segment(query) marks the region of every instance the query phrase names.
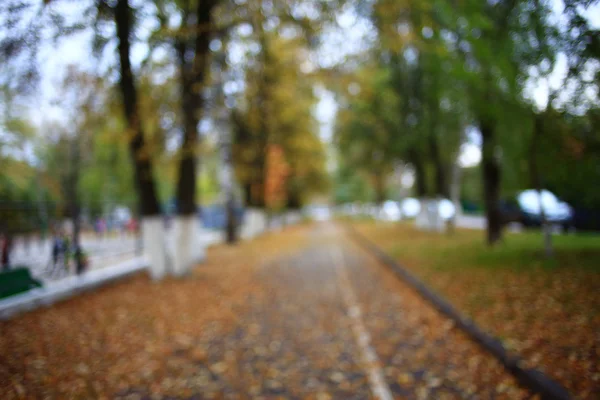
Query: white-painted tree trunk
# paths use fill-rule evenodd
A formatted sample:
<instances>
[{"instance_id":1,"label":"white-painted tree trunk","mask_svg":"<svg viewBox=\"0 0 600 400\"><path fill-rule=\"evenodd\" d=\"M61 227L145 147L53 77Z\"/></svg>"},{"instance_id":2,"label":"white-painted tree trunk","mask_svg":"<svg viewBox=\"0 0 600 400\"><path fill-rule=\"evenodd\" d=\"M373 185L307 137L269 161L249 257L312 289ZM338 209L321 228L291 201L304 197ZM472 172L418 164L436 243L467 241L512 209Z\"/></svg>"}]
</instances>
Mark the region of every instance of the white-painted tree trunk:
<instances>
[{"instance_id":1,"label":"white-painted tree trunk","mask_svg":"<svg viewBox=\"0 0 600 400\"><path fill-rule=\"evenodd\" d=\"M439 212L439 198L435 198L430 200L428 208L429 228L431 231L442 232L445 230L444 222Z\"/></svg>"},{"instance_id":2,"label":"white-painted tree trunk","mask_svg":"<svg viewBox=\"0 0 600 400\"><path fill-rule=\"evenodd\" d=\"M420 198L419 200L420 204L420 209L415 219L415 225L418 229L422 230L426 230L428 226L427 209L427 205L428 199L424 198Z\"/></svg>"},{"instance_id":3,"label":"white-painted tree trunk","mask_svg":"<svg viewBox=\"0 0 600 400\"><path fill-rule=\"evenodd\" d=\"M162 216L152 216L150 217L143 217L141 224L144 251L144 255L150 264L150 274L153 280L159 280L165 277L167 273L167 256L166 247L165 232Z\"/></svg>"},{"instance_id":4,"label":"white-painted tree trunk","mask_svg":"<svg viewBox=\"0 0 600 400\"><path fill-rule=\"evenodd\" d=\"M438 199L422 198L424 199L420 199L421 207L419 214L417 215L415 223L418 228L422 230L442 232L445 230L445 224L439 212Z\"/></svg>"},{"instance_id":5,"label":"white-painted tree trunk","mask_svg":"<svg viewBox=\"0 0 600 400\"><path fill-rule=\"evenodd\" d=\"M199 233L196 220L199 218L195 215L188 216L178 216L174 217L173 226L173 236L174 241L173 250L173 261L172 274L177 277L181 277L190 273L193 265L198 261L197 256L198 247L202 248L199 238Z\"/></svg>"}]
</instances>

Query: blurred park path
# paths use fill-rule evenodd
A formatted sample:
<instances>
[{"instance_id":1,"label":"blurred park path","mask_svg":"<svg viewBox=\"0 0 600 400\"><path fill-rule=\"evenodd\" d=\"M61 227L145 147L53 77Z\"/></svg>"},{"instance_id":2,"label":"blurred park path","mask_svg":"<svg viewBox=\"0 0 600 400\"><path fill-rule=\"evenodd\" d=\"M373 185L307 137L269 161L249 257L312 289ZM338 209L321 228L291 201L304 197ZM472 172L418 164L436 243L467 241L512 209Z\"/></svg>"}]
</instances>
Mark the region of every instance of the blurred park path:
<instances>
[{"instance_id":1,"label":"blurred park path","mask_svg":"<svg viewBox=\"0 0 600 400\"><path fill-rule=\"evenodd\" d=\"M169 280L157 284L141 277L0 324L3 334L0 340L0 397L7 399L28 396L147 398L312 398L316 399L419 398L526 398L528 394L518 388L512 378L493 357L484 352L373 258L348 240L341 229L329 223L285 229L233 247L218 246L210 251L207 264L199 266L186 280Z\"/></svg>"}]
</instances>

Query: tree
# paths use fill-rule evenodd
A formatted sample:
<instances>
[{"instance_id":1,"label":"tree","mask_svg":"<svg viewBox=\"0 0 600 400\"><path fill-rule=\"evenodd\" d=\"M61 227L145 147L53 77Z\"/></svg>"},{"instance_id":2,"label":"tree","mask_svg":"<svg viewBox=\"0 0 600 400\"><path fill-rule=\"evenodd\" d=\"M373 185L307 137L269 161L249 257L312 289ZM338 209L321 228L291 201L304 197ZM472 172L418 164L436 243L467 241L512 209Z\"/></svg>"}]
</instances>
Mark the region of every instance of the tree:
<instances>
[{"instance_id":1,"label":"tree","mask_svg":"<svg viewBox=\"0 0 600 400\"><path fill-rule=\"evenodd\" d=\"M374 50L381 62L390 72L389 87L401 101L397 102L396 111L401 126L396 133L396 158L411 163L415 174L415 192L418 197L434 196L439 197L449 197L450 176L448 172L454 163L462 138L462 132L468 120L468 110L466 106L466 93L458 72L463 69L455 50L451 47L450 33L447 22L453 12L446 2L440 1L432 5L425 2L408 0L404 1L379 0L374 2L368 17L376 28L378 40Z\"/></svg>"},{"instance_id":2,"label":"tree","mask_svg":"<svg viewBox=\"0 0 600 400\"><path fill-rule=\"evenodd\" d=\"M471 106L482 136L482 173L487 224L487 241L491 246L501 240L502 234L502 218L499 207L502 163L500 145L502 122L509 117L511 108L516 104L521 93L520 84L530 65L539 63L549 50L551 35L544 35L547 31L548 5L540 3L535 7L531 7L531 3L526 1L503 1L478 5L469 3L461 10L469 18L470 25L456 30L461 40L468 40L469 46L462 51L466 66L469 70L468 81Z\"/></svg>"},{"instance_id":3,"label":"tree","mask_svg":"<svg viewBox=\"0 0 600 400\"><path fill-rule=\"evenodd\" d=\"M238 180L244 189L247 206L271 208L272 204L267 204L265 197L267 191L266 182L274 175L280 175L280 171L273 170L274 167L267 164L268 155L282 151L285 160L286 170L284 183L285 197L284 205L290 208L299 208L312 195L326 187L324 159L325 160L324 148L316 132L317 128L312 111L316 100L310 75L301 71L300 66L302 58L306 53L306 44L300 35L285 40L275 32L261 31L258 36L262 51L246 70L246 89L244 95L232 113L232 119L234 131L234 148L233 154Z\"/></svg>"},{"instance_id":4,"label":"tree","mask_svg":"<svg viewBox=\"0 0 600 400\"><path fill-rule=\"evenodd\" d=\"M181 102L181 112L183 125L178 176L176 192L178 220L175 227L177 247L174 260L173 270L176 275L183 275L189 272L198 245L192 240L197 236L194 221L196 217L197 209L195 198L196 194L198 141L198 125L204 108L203 90L206 85L210 53L209 44L215 26L212 15L218 0L198 0L194 1L182 1L181 10L181 22L174 43L176 51L180 78Z\"/></svg>"},{"instance_id":5,"label":"tree","mask_svg":"<svg viewBox=\"0 0 600 400\"><path fill-rule=\"evenodd\" d=\"M375 196L375 201L378 205L386 199L386 181L389 175L393 171L394 163L399 157L398 145L403 129L402 122L395 110L399 109L401 100L391 86L389 69L380 68L376 66L366 66L363 70L359 71L355 85L360 88L359 92L349 98L348 105L339 112L335 140L346 165L356 165L369 177Z\"/></svg>"},{"instance_id":6,"label":"tree","mask_svg":"<svg viewBox=\"0 0 600 400\"><path fill-rule=\"evenodd\" d=\"M164 239L160 206L158 201L150 157L145 148L145 139L139 111L138 94L135 83L130 59L131 45L130 40L132 33L132 19L133 11L130 6L128 0L118 0L113 9L114 20L116 27L118 41L119 69L119 86L123 102L123 110L128 130L127 134L130 139L130 153L134 166L134 175L138 193L139 211L142 217L142 230L144 237L144 246L149 252L151 260L151 273L154 279L161 279L166 274Z\"/></svg>"}]
</instances>

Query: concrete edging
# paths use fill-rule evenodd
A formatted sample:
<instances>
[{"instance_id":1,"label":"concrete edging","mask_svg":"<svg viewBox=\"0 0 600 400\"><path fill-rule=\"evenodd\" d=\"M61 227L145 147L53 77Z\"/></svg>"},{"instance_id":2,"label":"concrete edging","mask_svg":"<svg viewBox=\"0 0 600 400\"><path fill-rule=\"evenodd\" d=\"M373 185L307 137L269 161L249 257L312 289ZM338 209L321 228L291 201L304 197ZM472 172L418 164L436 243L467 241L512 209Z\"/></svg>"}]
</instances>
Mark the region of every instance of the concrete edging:
<instances>
[{"instance_id":1,"label":"concrete edging","mask_svg":"<svg viewBox=\"0 0 600 400\"><path fill-rule=\"evenodd\" d=\"M352 238L371 253L380 261L392 269L397 276L412 287L427 301L433 304L436 309L449 318L462 330L485 350L493 355L517 380L520 384L536 394L540 394L542 399L557 400L563 400L572 398L566 389L561 385L547 376L541 371L534 369L528 369L523 367L524 362L520 357L509 354L500 341L494 337L486 333L476 325L474 321L464 316L447 301L432 290L373 243L351 227L346 225L346 230Z\"/></svg>"},{"instance_id":2,"label":"concrete edging","mask_svg":"<svg viewBox=\"0 0 600 400\"><path fill-rule=\"evenodd\" d=\"M80 276L71 276L56 282L53 282L41 288L36 288L24 293L9 297L0 301L0 320L8 320L20 314L43 307L47 307L55 303L75 296L79 294L121 279L140 272L146 270L148 264L141 256L115 265L97 270L90 271Z\"/></svg>"}]
</instances>

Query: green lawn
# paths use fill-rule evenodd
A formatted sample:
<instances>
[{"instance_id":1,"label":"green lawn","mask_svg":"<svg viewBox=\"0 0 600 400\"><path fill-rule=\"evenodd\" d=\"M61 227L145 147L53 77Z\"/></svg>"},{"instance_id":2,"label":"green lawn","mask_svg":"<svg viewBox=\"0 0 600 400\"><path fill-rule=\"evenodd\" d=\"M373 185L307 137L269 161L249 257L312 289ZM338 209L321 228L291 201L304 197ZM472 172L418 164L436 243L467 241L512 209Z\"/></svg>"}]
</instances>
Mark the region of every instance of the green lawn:
<instances>
[{"instance_id":1,"label":"green lawn","mask_svg":"<svg viewBox=\"0 0 600 400\"><path fill-rule=\"evenodd\" d=\"M438 235L427 234L423 235L410 225L405 225L403 229L407 230L412 235L416 233L420 240L398 241L391 249L393 255L416 254L430 258L436 268L452 268L460 264L461 268L469 267L476 268L507 268L523 271L542 268L552 269L561 268L567 268L588 269L600 273L600 235L582 234L553 235L552 239L555 255L551 258L545 257L543 249L543 238L540 232L530 231L519 233L507 234L502 243L492 248L484 243L482 232L470 230L457 230L454 234Z\"/></svg>"}]
</instances>

